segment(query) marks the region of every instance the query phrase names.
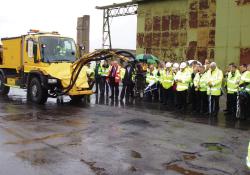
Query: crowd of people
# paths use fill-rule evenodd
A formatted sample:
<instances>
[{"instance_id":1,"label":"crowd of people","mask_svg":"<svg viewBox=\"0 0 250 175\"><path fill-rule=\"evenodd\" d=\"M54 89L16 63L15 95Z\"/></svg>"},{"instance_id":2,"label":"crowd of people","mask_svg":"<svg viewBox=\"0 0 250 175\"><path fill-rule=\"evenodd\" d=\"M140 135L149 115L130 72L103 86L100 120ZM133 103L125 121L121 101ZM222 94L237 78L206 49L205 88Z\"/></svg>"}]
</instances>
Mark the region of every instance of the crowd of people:
<instances>
[{"instance_id":1,"label":"crowd of people","mask_svg":"<svg viewBox=\"0 0 250 175\"><path fill-rule=\"evenodd\" d=\"M175 109L184 113L190 110L194 114L210 115L216 117L218 114L220 107L220 97L224 94L227 96L226 109L224 109L225 115L229 115L238 118L245 119L250 116L250 65L243 64L239 67L233 63L229 64L227 68L224 72L218 67L216 63L208 59L207 58L203 64L195 60L178 63L166 62L160 62L156 64L148 64L144 62L134 64L132 63L127 63L120 65L116 60L109 63L106 61L96 63L94 74L95 78L96 93L116 100L126 100L138 97L153 102L160 102L168 108ZM119 87L122 86L120 94L119 91Z\"/></svg>"}]
</instances>

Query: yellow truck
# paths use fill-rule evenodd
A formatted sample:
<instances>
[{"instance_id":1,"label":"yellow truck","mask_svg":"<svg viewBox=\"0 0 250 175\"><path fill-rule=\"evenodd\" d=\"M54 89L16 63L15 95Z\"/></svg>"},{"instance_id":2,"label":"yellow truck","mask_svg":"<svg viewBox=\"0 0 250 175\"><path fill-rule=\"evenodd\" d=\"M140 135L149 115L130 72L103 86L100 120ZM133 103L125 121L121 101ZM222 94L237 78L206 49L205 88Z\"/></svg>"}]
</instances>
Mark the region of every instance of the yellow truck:
<instances>
[{"instance_id":1,"label":"yellow truck","mask_svg":"<svg viewBox=\"0 0 250 175\"><path fill-rule=\"evenodd\" d=\"M69 95L74 100L79 100L85 96L93 93L89 86L86 69L83 65L80 67L76 64L80 58L77 47L73 39L62 36L57 32L41 32L37 30L30 30L26 35L10 38L2 38L0 43L2 43L0 50L0 95L8 95L10 87L19 87L17 88L27 89L27 100L37 104L44 104L47 100L48 97L56 97L60 95ZM76 72L78 76L72 74ZM76 69L80 70L77 73Z\"/></svg>"}]
</instances>

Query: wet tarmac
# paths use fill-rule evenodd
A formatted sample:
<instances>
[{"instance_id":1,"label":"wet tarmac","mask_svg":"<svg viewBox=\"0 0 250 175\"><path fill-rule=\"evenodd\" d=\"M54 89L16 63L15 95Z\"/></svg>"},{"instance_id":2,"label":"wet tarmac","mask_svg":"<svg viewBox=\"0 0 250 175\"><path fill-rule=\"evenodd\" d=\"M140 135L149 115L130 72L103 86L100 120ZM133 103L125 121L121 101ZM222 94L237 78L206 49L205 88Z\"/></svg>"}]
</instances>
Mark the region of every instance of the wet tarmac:
<instances>
[{"instance_id":1,"label":"wet tarmac","mask_svg":"<svg viewBox=\"0 0 250 175\"><path fill-rule=\"evenodd\" d=\"M207 175L237 175L250 174L250 171L246 168L245 161L250 133L250 121L241 121L226 117L221 112L218 118L186 114L182 114L177 111L167 110L165 106L154 103L147 103L139 100L127 102L113 101L92 96L90 103L76 105L71 103L68 97L64 99L65 103L58 106L55 99L50 99L46 105L38 106L27 103L24 91L16 89L10 92L9 96L0 99L0 174L7 175L90 175L128 175L132 174L139 175Z\"/></svg>"}]
</instances>

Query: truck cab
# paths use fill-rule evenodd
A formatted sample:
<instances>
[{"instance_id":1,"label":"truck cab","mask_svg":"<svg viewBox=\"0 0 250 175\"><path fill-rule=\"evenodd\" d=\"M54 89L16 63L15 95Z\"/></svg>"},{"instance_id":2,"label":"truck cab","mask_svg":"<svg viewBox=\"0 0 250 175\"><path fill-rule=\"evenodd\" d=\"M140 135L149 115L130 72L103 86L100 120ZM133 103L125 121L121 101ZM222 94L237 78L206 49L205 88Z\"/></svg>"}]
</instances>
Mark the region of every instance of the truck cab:
<instances>
[{"instance_id":1,"label":"truck cab","mask_svg":"<svg viewBox=\"0 0 250 175\"><path fill-rule=\"evenodd\" d=\"M26 35L10 38L2 38L2 47L0 65L0 95L7 95L9 91L10 87L16 87L24 89L27 89L27 99L33 103L42 104L46 102L48 97L57 97L58 95L63 93L70 83L72 72L74 69L74 63L80 58L74 39L62 36L57 32L41 32L37 30L31 30ZM81 71L74 85L66 94L70 96L73 100L79 100L85 96L93 93L89 86L87 72L85 66Z\"/></svg>"}]
</instances>

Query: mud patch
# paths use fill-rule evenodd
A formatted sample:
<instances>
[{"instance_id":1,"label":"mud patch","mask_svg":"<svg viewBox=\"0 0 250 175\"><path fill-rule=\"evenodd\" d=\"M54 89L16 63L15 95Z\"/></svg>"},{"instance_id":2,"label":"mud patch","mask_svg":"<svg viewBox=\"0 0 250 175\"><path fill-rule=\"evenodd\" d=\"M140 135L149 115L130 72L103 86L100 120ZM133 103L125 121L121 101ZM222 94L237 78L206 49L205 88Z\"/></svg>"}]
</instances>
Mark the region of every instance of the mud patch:
<instances>
[{"instance_id":1,"label":"mud patch","mask_svg":"<svg viewBox=\"0 0 250 175\"><path fill-rule=\"evenodd\" d=\"M83 159L80 160L80 161L89 166L90 169L97 175L109 175L105 172L107 171L103 168L102 168L95 166L96 162L89 162Z\"/></svg>"},{"instance_id":2,"label":"mud patch","mask_svg":"<svg viewBox=\"0 0 250 175\"><path fill-rule=\"evenodd\" d=\"M22 159L22 160L30 162L31 164L36 166L48 164L53 164L58 162L61 161L61 154L60 154L53 149L49 148L45 149L33 150L22 151L17 153L16 156Z\"/></svg>"},{"instance_id":3,"label":"mud patch","mask_svg":"<svg viewBox=\"0 0 250 175\"><path fill-rule=\"evenodd\" d=\"M131 125L133 125L143 127L152 127L152 125L149 121L142 119L131 119L133 120L129 120L122 122L122 124Z\"/></svg>"},{"instance_id":4,"label":"mud patch","mask_svg":"<svg viewBox=\"0 0 250 175\"><path fill-rule=\"evenodd\" d=\"M186 154L184 155L183 156L183 160L188 161L192 161L196 159L197 158L196 155L192 154Z\"/></svg>"},{"instance_id":5,"label":"mud patch","mask_svg":"<svg viewBox=\"0 0 250 175\"><path fill-rule=\"evenodd\" d=\"M142 157L140 153L136 151L132 150L131 153L131 157L138 159L141 159Z\"/></svg>"},{"instance_id":6,"label":"mud patch","mask_svg":"<svg viewBox=\"0 0 250 175\"><path fill-rule=\"evenodd\" d=\"M80 133L81 131L81 130L79 131L74 131L66 133L62 133L52 134L47 136L34 138L30 139L25 139L16 141L6 142L5 144L31 144L38 142L42 142L50 139L53 139L65 137L69 137Z\"/></svg>"},{"instance_id":7,"label":"mud patch","mask_svg":"<svg viewBox=\"0 0 250 175\"><path fill-rule=\"evenodd\" d=\"M179 165L175 164L170 164L172 165L167 165L166 168L167 170L171 170L184 175L204 175L206 174L200 173L200 172L188 169L185 168Z\"/></svg>"},{"instance_id":8,"label":"mud patch","mask_svg":"<svg viewBox=\"0 0 250 175\"><path fill-rule=\"evenodd\" d=\"M39 142L51 139L60 138L65 136L65 134L53 134L51 135L50 135L38 138L31 139L27 139L18 141L7 142L4 144L29 144L37 142L41 141Z\"/></svg>"}]
</instances>

